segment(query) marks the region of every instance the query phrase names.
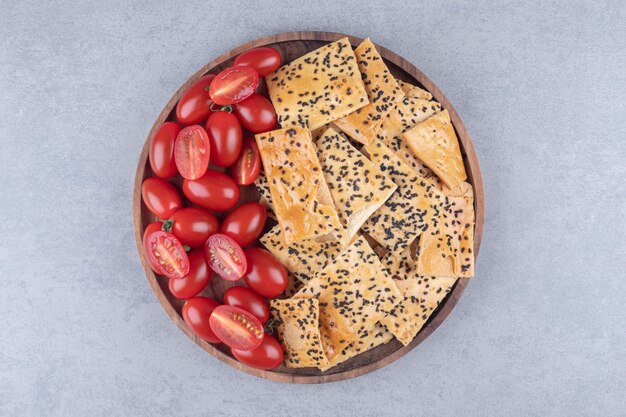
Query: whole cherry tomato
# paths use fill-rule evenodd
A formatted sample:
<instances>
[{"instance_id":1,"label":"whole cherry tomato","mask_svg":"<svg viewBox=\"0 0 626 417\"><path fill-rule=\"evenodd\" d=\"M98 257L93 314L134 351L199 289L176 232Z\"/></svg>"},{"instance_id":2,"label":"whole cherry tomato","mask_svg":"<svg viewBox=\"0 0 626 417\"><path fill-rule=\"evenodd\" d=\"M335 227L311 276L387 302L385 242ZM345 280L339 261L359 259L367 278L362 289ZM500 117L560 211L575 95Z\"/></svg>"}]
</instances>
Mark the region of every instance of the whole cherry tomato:
<instances>
[{"instance_id":1,"label":"whole cherry tomato","mask_svg":"<svg viewBox=\"0 0 626 417\"><path fill-rule=\"evenodd\" d=\"M213 214L203 209L192 207L183 208L174 213L167 223L165 223L166 229L171 228L170 231L185 245L192 247L203 247L208 237L213 234L219 232L219 222Z\"/></svg>"},{"instance_id":2,"label":"whole cherry tomato","mask_svg":"<svg viewBox=\"0 0 626 417\"><path fill-rule=\"evenodd\" d=\"M150 143L149 154L150 165L155 175L162 178L168 178L173 176L178 172L175 161L174 154L174 146L176 138L181 129L179 125L173 122L165 122L156 132Z\"/></svg>"},{"instance_id":3,"label":"whole cherry tomato","mask_svg":"<svg viewBox=\"0 0 626 417\"><path fill-rule=\"evenodd\" d=\"M145 257L153 271L159 274L163 275L160 265L156 264L152 264L152 263L148 256L148 243L147 236L156 231L161 231L163 223L159 221L160 222L153 222L147 225L144 231L142 242L143 242L144 252Z\"/></svg>"},{"instance_id":4,"label":"whole cherry tomato","mask_svg":"<svg viewBox=\"0 0 626 417\"><path fill-rule=\"evenodd\" d=\"M172 216L172 214L182 207L182 200L179 193L172 184L158 177L151 177L144 180L142 184L142 198L149 211L161 218L166 219Z\"/></svg>"},{"instance_id":5,"label":"whole cherry tomato","mask_svg":"<svg viewBox=\"0 0 626 417\"><path fill-rule=\"evenodd\" d=\"M236 281L240 279L246 271L247 266L246 262L246 258L242 249L233 239L225 235L217 233L212 235L207 239L204 252L206 260L211 269L227 281Z\"/></svg>"},{"instance_id":6,"label":"whole cherry tomato","mask_svg":"<svg viewBox=\"0 0 626 417\"><path fill-rule=\"evenodd\" d=\"M251 367L268 370L275 368L282 364L284 357L283 348L276 338L269 334L265 334L262 342L260 346L250 351L244 351L235 349L231 349L231 352L237 360Z\"/></svg>"},{"instance_id":7,"label":"whole cherry tomato","mask_svg":"<svg viewBox=\"0 0 626 417\"><path fill-rule=\"evenodd\" d=\"M227 68L218 74L213 81L210 88L210 96L214 103L220 105L226 105L238 103L250 96L255 90L259 83L259 77L256 71L252 67L241 65Z\"/></svg>"},{"instance_id":8,"label":"whole cherry tomato","mask_svg":"<svg viewBox=\"0 0 626 417\"><path fill-rule=\"evenodd\" d=\"M269 305L265 299L251 289L241 286L235 286L228 289L223 296L223 301L225 305L229 305L239 307L251 313L256 317L257 317L262 324L266 323L270 316Z\"/></svg>"},{"instance_id":9,"label":"whole cherry tomato","mask_svg":"<svg viewBox=\"0 0 626 417\"><path fill-rule=\"evenodd\" d=\"M220 339L215 334L211 328L209 323L212 312L221 305L216 301L207 297L193 297L188 300L183 307L182 312L184 321L195 334L204 340L211 343L219 343Z\"/></svg>"},{"instance_id":10,"label":"whole cherry tomato","mask_svg":"<svg viewBox=\"0 0 626 417\"><path fill-rule=\"evenodd\" d=\"M259 76L263 77L274 71L282 65L282 58L280 53L276 50L270 47L260 47L258 48L252 49L242 53L235 59L233 64L234 66L243 65L248 65L255 69Z\"/></svg>"},{"instance_id":11,"label":"whole cherry tomato","mask_svg":"<svg viewBox=\"0 0 626 417\"><path fill-rule=\"evenodd\" d=\"M240 196L240 192L239 188L235 182L230 176L218 171L208 169L204 176L195 180L184 180L182 188L184 195L192 202L209 210L221 212L229 210L236 204Z\"/></svg>"},{"instance_id":12,"label":"whole cherry tomato","mask_svg":"<svg viewBox=\"0 0 626 417\"><path fill-rule=\"evenodd\" d=\"M206 262L203 249L196 249L188 252L188 257L190 266L188 274L179 279L170 279L168 285L171 293L176 297L180 299L186 299L195 296L203 290L210 281L212 276L212 272Z\"/></svg>"},{"instance_id":13,"label":"whole cherry tomato","mask_svg":"<svg viewBox=\"0 0 626 417\"><path fill-rule=\"evenodd\" d=\"M245 128L254 133L263 133L271 130L277 125L277 116L274 108L271 102L266 98L260 94L254 93L244 100L237 104L233 105L234 113Z\"/></svg>"},{"instance_id":14,"label":"whole cherry tomato","mask_svg":"<svg viewBox=\"0 0 626 417\"><path fill-rule=\"evenodd\" d=\"M249 351L254 349L261 345L265 334L261 323L254 315L240 308L226 305L223 305L215 308L210 316L209 321L211 329L218 338L229 347L245 351Z\"/></svg>"},{"instance_id":15,"label":"whole cherry tomato","mask_svg":"<svg viewBox=\"0 0 626 417\"><path fill-rule=\"evenodd\" d=\"M267 216L265 207L257 202L251 202L240 205L223 220L220 231L222 233L231 237L241 246L245 246L253 242L261 233L265 224Z\"/></svg>"},{"instance_id":16,"label":"whole cherry tomato","mask_svg":"<svg viewBox=\"0 0 626 417\"><path fill-rule=\"evenodd\" d=\"M242 141L242 131L241 126L235 115L226 111L217 111L210 116L205 126L210 144L211 152L210 162L219 167L227 167L233 164L236 160L241 151Z\"/></svg>"},{"instance_id":17,"label":"whole cherry tomato","mask_svg":"<svg viewBox=\"0 0 626 417\"><path fill-rule=\"evenodd\" d=\"M210 86L215 76L214 74L207 74L193 83L183 94L176 107L176 116L178 121L184 125L190 125L202 123L211 113L211 108L212 102L209 91Z\"/></svg>"},{"instance_id":18,"label":"whole cherry tomato","mask_svg":"<svg viewBox=\"0 0 626 417\"><path fill-rule=\"evenodd\" d=\"M172 279L178 279L183 277L189 273L190 268L188 256L179 240L172 233L161 231L155 231L146 237L146 241L144 241L144 246L147 250L147 256L152 269L156 271L157 265L160 269L162 274Z\"/></svg>"},{"instance_id":19,"label":"whole cherry tomato","mask_svg":"<svg viewBox=\"0 0 626 417\"><path fill-rule=\"evenodd\" d=\"M288 282L288 276L286 268L267 250L259 248L247 248L245 252L247 267L246 273L244 279L248 286L264 297L273 298L279 295L286 289Z\"/></svg>"},{"instance_id":20,"label":"whole cherry tomato","mask_svg":"<svg viewBox=\"0 0 626 417\"><path fill-rule=\"evenodd\" d=\"M211 148L206 131L200 125L193 125L185 128L180 131L176 139L174 153L177 168L183 178L190 179L196 179L202 177L208 168L211 152Z\"/></svg>"},{"instance_id":21,"label":"whole cherry tomato","mask_svg":"<svg viewBox=\"0 0 626 417\"><path fill-rule=\"evenodd\" d=\"M231 173L238 185L250 185L257 179L261 171L262 163L260 153L257 145L254 139L249 137L244 140L242 147L242 151L239 157L231 169Z\"/></svg>"}]
</instances>

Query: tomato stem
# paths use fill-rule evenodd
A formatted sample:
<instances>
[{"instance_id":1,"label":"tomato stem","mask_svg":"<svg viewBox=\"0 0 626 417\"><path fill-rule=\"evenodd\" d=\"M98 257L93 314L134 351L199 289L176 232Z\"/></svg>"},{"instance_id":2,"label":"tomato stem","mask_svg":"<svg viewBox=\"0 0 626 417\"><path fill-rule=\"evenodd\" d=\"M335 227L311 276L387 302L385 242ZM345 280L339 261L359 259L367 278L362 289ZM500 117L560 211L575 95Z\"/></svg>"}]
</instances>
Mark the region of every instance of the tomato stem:
<instances>
[{"instance_id":1,"label":"tomato stem","mask_svg":"<svg viewBox=\"0 0 626 417\"><path fill-rule=\"evenodd\" d=\"M163 222L161 230L166 232L170 232L172 231L173 223L174 223L173 219L169 219L164 222Z\"/></svg>"},{"instance_id":2,"label":"tomato stem","mask_svg":"<svg viewBox=\"0 0 626 417\"><path fill-rule=\"evenodd\" d=\"M205 91L210 92L210 84L205 87Z\"/></svg>"},{"instance_id":3,"label":"tomato stem","mask_svg":"<svg viewBox=\"0 0 626 417\"><path fill-rule=\"evenodd\" d=\"M189 252L191 249L191 247L187 245L183 245L183 247L185 251L185 252Z\"/></svg>"},{"instance_id":4,"label":"tomato stem","mask_svg":"<svg viewBox=\"0 0 626 417\"><path fill-rule=\"evenodd\" d=\"M210 109L212 112L221 111L226 111L230 113L233 112L233 107L230 105L226 105L218 107L220 108L213 107L216 106L215 103L211 103Z\"/></svg>"}]
</instances>

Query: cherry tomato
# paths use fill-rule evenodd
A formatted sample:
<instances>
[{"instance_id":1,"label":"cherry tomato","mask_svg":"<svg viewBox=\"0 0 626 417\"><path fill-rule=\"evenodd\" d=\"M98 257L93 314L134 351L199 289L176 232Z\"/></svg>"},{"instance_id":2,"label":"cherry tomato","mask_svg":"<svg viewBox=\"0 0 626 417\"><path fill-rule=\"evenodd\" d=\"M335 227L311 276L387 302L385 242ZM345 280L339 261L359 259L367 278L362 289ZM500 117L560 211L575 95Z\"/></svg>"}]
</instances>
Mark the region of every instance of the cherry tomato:
<instances>
[{"instance_id":1,"label":"cherry tomato","mask_svg":"<svg viewBox=\"0 0 626 417\"><path fill-rule=\"evenodd\" d=\"M256 71L251 66L238 66L230 67L224 70L217 75L211 84L210 93L211 98L215 104L222 105L226 105L238 103L250 96L255 90L259 83L259 77Z\"/></svg>"},{"instance_id":2,"label":"cherry tomato","mask_svg":"<svg viewBox=\"0 0 626 417\"><path fill-rule=\"evenodd\" d=\"M233 109L235 114L243 126L250 131L254 133L261 133L273 130L277 123L277 116L271 101L259 94L255 93L238 104L233 105Z\"/></svg>"},{"instance_id":3,"label":"cherry tomato","mask_svg":"<svg viewBox=\"0 0 626 417\"><path fill-rule=\"evenodd\" d=\"M157 231L161 231L162 226L163 222L154 222L147 225L144 231L143 238L142 243L143 241L144 253L145 257L153 271L159 274L164 275L159 264L153 264L148 256L148 247L147 243L148 243L147 237L153 232Z\"/></svg>"},{"instance_id":4,"label":"cherry tomato","mask_svg":"<svg viewBox=\"0 0 626 417\"><path fill-rule=\"evenodd\" d=\"M210 142L211 154L210 162L219 167L227 167L233 164L236 160L241 151L242 143L242 131L241 126L235 115L226 111L217 111L212 114L207 121L205 127Z\"/></svg>"},{"instance_id":5,"label":"cherry tomato","mask_svg":"<svg viewBox=\"0 0 626 417\"><path fill-rule=\"evenodd\" d=\"M151 265L159 266L163 274L169 278L174 279L178 279L183 277L189 273L190 267L188 256L179 240L171 233L162 231L156 231L148 235L144 244L147 249L147 256Z\"/></svg>"},{"instance_id":6,"label":"cherry tomato","mask_svg":"<svg viewBox=\"0 0 626 417\"><path fill-rule=\"evenodd\" d=\"M211 106L212 102L208 89L216 75L212 74L207 74L193 83L183 94L176 107L176 116L178 121L184 125L189 125L198 124L204 121L211 113Z\"/></svg>"},{"instance_id":7,"label":"cherry tomato","mask_svg":"<svg viewBox=\"0 0 626 417\"><path fill-rule=\"evenodd\" d=\"M261 233L265 224L267 216L265 207L257 202L249 202L238 207L223 220L221 228L221 233L229 236L235 240L241 246L245 246L253 242Z\"/></svg>"},{"instance_id":8,"label":"cherry tomato","mask_svg":"<svg viewBox=\"0 0 626 417\"><path fill-rule=\"evenodd\" d=\"M220 339L215 334L211 328L209 323L212 312L221 305L216 301L207 297L196 297L188 299L183 307L182 312L184 321L195 334L204 340L211 343L219 343Z\"/></svg>"},{"instance_id":9,"label":"cherry tomato","mask_svg":"<svg viewBox=\"0 0 626 417\"><path fill-rule=\"evenodd\" d=\"M221 172L209 169L202 178L194 180L184 179L182 188L184 195L192 202L209 210L221 212L229 210L236 204L240 196L240 192L239 188L233 179L227 175Z\"/></svg>"},{"instance_id":10,"label":"cherry tomato","mask_svg":"<svg viewBox=\"0 0 626 417\"><path fill-rule=\"evenodd\" d=\"M230 288L224 293L223 298L224 304L242 308L255 316L262 324L266 323L270 316L270 312L268 304L265 299L251 289L241 286L235 286Z\"/></svg>"},{"instance_id":11,"label":"cherry tomato","mask_svg":"<svg viewBox=\"0 0 626 417\"><path fill-rule=\"evenodd\" d=\"M211 152L211 148L206 131L200 125L194 125L185 128L180 131L176 139L174 153L176 165L182 177L188 179L196 179L201 177L207 171Z\"/></svg>"},{"instance_id":12,"label":"cherry tomato","mask_svg":"<svg viewBox=\"0 0 626 417\"><path fill-rule=\"evenodd\" d=\"M243 65L248 65L255 69L259 76L263 77L274 71L282 65L282 57L278 51L270 47L261 47L252 49L242 53L235 59L233 64L234 66Z\"/></svg>"},{"instance_id":13,"label":"cherry tomato","mask_svg":"<svg viewBox=\"0 0 626 417\"><path fill-rule=\"evenodd\" d=\"M185 299L193 297L202 291L210 281L212 276L212 272L208 266L205 259L203 249L197 249L191 251L187 254L188 256L190 266L188 274L179 279L170 279L168 285L171 293L176 297L180 299Z\"/></svg>"},{"instance_id":14,"label":"cherry tomato","mask_svg":"<svg viewBox=\"0 0 626 417\"><path fill-rule=\"evenodd\" d=\"M262 325L256 317L250 313L238 307L222 305L214 309L209 319L210 326L216 336L224 343L230 347L240 350L249 351L254 349L261 345L265 334Z\"/></svg>"},{"instance_id":15,"label":"cherry tomato","mask_svg":"<svg viewBox=\"0 0 626 417\"><path fill-rule=\"evenodd\" d=\"M288 282L288 276L287 271L283 265L267 250L259 248L247 248L245 252L247 267L246 273L244 279L248 286L264 297L273 298L279 295L286 289Z\"/></svg>"},{"instance_id":16,"label":"cherry tomato","mask_svg":"<svg viewBox=\"0 0 626 417\"><path fill-rule=\"evenodd\" d=\"M172 216L172 214L182 207L182 201L179 193L172 184L158 177L151 177L144 180L142 187L142 198L148 210L157 216L166 219Z\"/></svg>"},{"instance_id":17,"label":"cherry tomato","mask_svg":"<svg viewBox=\"0 0 626 417\"><path fill-rule=\"evenodd\" d=\"M155 175L162 178L168 178L174 176L178 171L175 163L174 154L174 146L176 138L181 129L179 125L173 122L167 122L160 126L151 141L149 151L149 157L150 165Z\"/></svg>"},{"instance_id":18,"label":"cherry tomato","mask_svg":"<svg viewBox=\"0 0 626 417\"><path fill-rule=\"evenodd\" d=\"M198 208L191 207L187 208L183 208L175 212L171 218L172 222L171 231L183 244L192 247L203 247L209 236L219 231L219 223L216 217L211 213L205 210Z\"/></svg>"},{"instance_id":19,"label":"cherry tomato","mask_svg":"<svg viewBox=\"0 0 626 417\"><path fill-rule=\"evenodd\" d=\"M233 239L223 234L216 233L209 237L205 245L205 257L209 266L219 275L224 279L228 281L236 281L240 279L246 271L247 266L246 262L246 258L242 249Z\"/></svg>"},{"instance_id":20,"label":"cherry tomato","mask_svg":"<svg viewBox=\"0 0 626 417\"><path fill-rule=\"evenodd\" d=\"M232 168L231 173L237 184L244 185L250 185L257 179L261 171L262 163L258 147L254 139L255 138L246 138L243 143L242 152Z\"/></svg>"},{"instance_id":21,"label":"cherry tomato","mask_svg":"<svg viewBox=\"0 0 626 417\"><path fill-rule=\"evenodd\" d=\"M237 360L251 367L268 370L275 368L282 364L284 357L283 348L276 338L266 333L260 346L250 351L245 351L232 348L231 352Z\"/></svg>"}]
</instances>

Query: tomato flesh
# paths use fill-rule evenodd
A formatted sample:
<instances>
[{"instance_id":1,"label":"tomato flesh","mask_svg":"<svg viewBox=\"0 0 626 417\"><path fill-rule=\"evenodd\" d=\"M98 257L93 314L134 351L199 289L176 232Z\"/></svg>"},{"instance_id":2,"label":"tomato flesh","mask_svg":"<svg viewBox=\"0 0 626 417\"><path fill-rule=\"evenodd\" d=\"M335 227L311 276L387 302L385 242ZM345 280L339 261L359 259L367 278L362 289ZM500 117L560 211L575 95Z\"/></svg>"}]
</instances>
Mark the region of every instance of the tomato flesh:
<instances>
[{"instance_id":1,"label":"tomato flesh","mask_svg":"<svg viewBox=\"0 0 626 417\"><path fill-rule=\"evenodd\" d=\"M273 130L277 123L277 116L274 108L271 102L266 98L259 94L255 93L240 103L233 105L234 113L245 128L254 133L261 133Z\"/></svg>"},{"instance_id":2,"label":"tomato flesh","mask_svg":"<svg viewBox=\"0 0 626 417\"><path fill-rule=\"evenodd\" d=\"M168 285L170 292L176 297L180 299L187 299L195 296L201 292L211 280L212 272L206 262L203 250L200 249L189 251L188 256L190 266L188 274L181 278L177 279L170 279Z\"/></svg>"},{"instance_id":3,"label":"tomato flesh","mask_svg":"<svg viewBox=\"0 0 626 417\"><path fill-rule=\"evenodd\" d=\"M153 232L160 231L162 227L163 223L161 222L152 222L146 226L143 236L143 241L144 255L150 266L153 271L159 274L163 275L160 265L156 263L153 263L151 259L148 255L148 242L147 237Z\"/></svg>"},{"instance_id":4,"label":"tomato flesh","mask_svg":"<svg viewBox=\"0 0 626 417\"><path fill-rule=\"evenodd\" d=\"M229 236L235 240L241 246L246 246L253 242L261 233L265 225L267 216L265 207L257 202L249 202L239 206L224 219L221 226L221 233Z\"/></svg>"},{"instance_id":5,"label":"tomato flesh","mask_svg":"<svg viewBox=\"0 0 626 417\"><path fill-rule=\"evenodd\" d=\"M190 329L197 335L204 340L211 343L219 343L220 339L215 334L211 328L209 323L210 317L215 309L221 305L218 302L208 297L195 297L188 300L183 307L182 311L183 319Z\"/></svg>"},{"instance_id":6,"label":"tomato flesh","mask_svg":"<svg viewBox=\"0 0 626 417\"><path fill-rule=\"evenodd\" d=\"M223 298L224 304L242 308L257 317L262 324L266 323L270 316L269 305L265 299L251 289L241 286L235 286L230 288L224 293Z\"/></svg>"},{"instance_id":7,"label":"tomato flesh","mask_svg":"<svg viewBox=\"0 0 626 417\"><path fill-rule=\"evenodd\" d=\"M219 167L227 167L233 164L237 159L241 151L242 143L242 131L241 126L236 116L226 111L219 111L212 114L207 121L205 126L208 136L210 144L211 152L210 162Z\"/></svg>"},{"instance_id":8,"label":"tomato flesh","mask_svg":"<svg viewBox=\"0 0 626 417\"><path fill-rule=\"evenodd\" d=\"M267 370L275 368L279 366L283 363L284 355L283 348L276 338L269 334L265 334L262 342L260 346L250 351L246 351L235 349L231 349L231 352L238 361L252 367Z\"/></svg>"},{"instance_id":9,"label":"tomato flesh","mask_svg":"<svg viewBox=\"0 0 626 417\"><path fill-rule=\"evenodd\" d=\"M150 142L149 155L150 165L155 175L162 178L169 178L173 176L178 172L174 157L174 147L176 138L181 129L177 123L171 122L167 122L161 125Z\"/></svg>"},{"instance_id":10,"label":"tomato flesh","mask_svg":"<svg viewBox=\"0 0 626 417\"><path fill-rule=\"evenodd\" d=\"M261 156L254 138L246 138L243 143L242 152L232 168L231 173L237 184L242 185L250 185L257 179L260 174L262 166Z\"/></svg>"},{"instance_id":11,"label":"tomato flesh","mask_svg":"<svg viewBox=\"0 0 626 417\"><path fill-rule=\"evenodd\" d=\"M261 345L264 337L264 331L261 323L254 315L238 307L223 305L216 308L213 311L209 319L210 326L214 333L223 343L232 348L244 351L250 351Z\"/></svg>"},{"instance_id":12,"label":"tomato flesh","mask_svg":"<svg viewBox=\"0 0 626 417\"><path fill-rule=\"evenodd\" d=\"M151 177L144 180L142 184L142 198L148 210L160 218L167 219L175 212L182 207L182 200L179 193L172 184L158 177Z\"/></svg>"},{"instance_id":13,"label":"tomato flesh","mask_svg":"<svg viewBox=\"0 0 626 417\"><path fill-rule=\"evenodd\" d=\"M191 180L185 179L182 186L183 194L192 202L206 209L221 212L229 210L235 206L239 199L240 195L239 187L231 177L221 172L209 169L204 176L195 180Z\"/></svg>"},{"instance_id":14,"label":"tomato flesh","mask_svg":"<svg viewBox=\"0 0 626 417\"><path fill-rule=\"evenodd\" d=\"M259 76L263 77L274 71L282 65L282 59L281 55L277 50L270 47L261 47L252 49L242 53L235 59L233 65L237 66L240 65L247 65L252 67L255 69Z\"/></svg>"},{"instance_id":15,"label":"tomato flesh","mask_svg":"<svg viewBox=\"0 0 626 417\"><path fill-rule=\"evenodd\" d=\"M288 284L288 276L286 268L267 250L259 248L247 248L245 252L247 268L244 280L249 287L264 297L273 298L282 293L286 288Z\"/></svg>"},{"instance_id":16,"label":"tomato flesh","mask_svg":"<svg viewBox=\"0 0 626 417\"><path fill-rule=\"evenodd\" d=\"M210 91L211 98L215 104L224 105L236 104L244 100L254 92L259 83L259 77L256 71L250 66L243 65L230 67L224 70L217 75L211 84Z\"/></svg>"},{"instance_id":17,"label":"tomato flesh","mask_svg":"<svg viewBox=\"0 0 626 417\"><path fill-rule=\"evenodd\" d=\"M172 228L171 232L185 245L192 247L203 247L208 237L219 231L219 223L216 217L211 213L203 209L192 207L187 208L183 208L174 213L171 218L172 222Z\"/></svg>"},{"instance_id":18,"label":"tomato flesh","mask_svg":"<svg viewBox=\"0 0 626 417\"><path fill-rule=\"evenodd\" d=\"M179 122L184 125L191 125L203 122L211 113L211 106L213 102L208 91L215 76L214 74L207 74L196 81L186 90L177 104L176 111L176 117Z\"/></svg>"},{"instance_id":19,"label":"tomato flesh","mask_svg":"<svg viewBox=\"0 0 626 417\"><path fill-rule=\"evenodd\" d=\"M183 277L188 274L190 267L188 256L179 240L172 233L161 231L156 231L147 236L147 254L151 264L158 265L165 276L172 279L178 279Z\"/></svg>"},{"instance_id":20,"label":"tomato flesh","mask_svg":"<svg viewBox=\"0 0 626 417\"><path fill-rule=\"evenodd\" d=\"M205 247L205 255L207 262L213 271L214 271L224 279L228 281L236 281L240 279L246 271L247 266L245 254L239 245L233 239L226 235L217 233L208 238Z\"/></svg>"},{"instance_id":21,"label":"tomato flesh","mask_svg":"<svg viewBox=\"0 0 626 417\"><path fill-rule=\"evenodd\" d=\"M194 125L185 128L180 131L176 139L174 153L177 168L183 178L190 179L197 179L204 175L208 167L211 149L208 136L204 128L198 125Z\"/></svg>"}]
</instances>

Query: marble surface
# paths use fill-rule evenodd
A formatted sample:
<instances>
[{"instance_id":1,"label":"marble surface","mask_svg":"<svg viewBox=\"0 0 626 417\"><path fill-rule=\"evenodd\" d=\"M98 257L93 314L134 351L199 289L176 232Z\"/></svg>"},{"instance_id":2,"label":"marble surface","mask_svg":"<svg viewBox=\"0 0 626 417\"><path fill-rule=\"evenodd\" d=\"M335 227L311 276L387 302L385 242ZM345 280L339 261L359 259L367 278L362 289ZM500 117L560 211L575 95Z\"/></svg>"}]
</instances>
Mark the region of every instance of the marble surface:
<instances>
[{"instance_id":1,"label":"marble surface","mask_svg":"<svg viewBox=\"0 0 626 417\"><path fill-rule=\"evenodd\" d=\"M155 2L146 7L131 1L2 1L0 17L0 204L2 236L0 248L0 415L53 416L228 416L316 416L320 415L375 416L434 415L493 416L617 416L626 414L626 181L626 5L619 1L385 2L343 1L256 2L255 11L248 2ZM180 84L210 59L248 40L272 33L296 30L330 30L368 37L404 56L428 74L453 102L473 138L483 171L486 200L485 232L475 277L447 322L412 353L380 371L353 380L319 386L301 386L273 383L243 374L212 358L183 335L162 311L145 280L136 254L131 221L131 193L137 157L153 120Z\"/></svg>"}]
</instances>

